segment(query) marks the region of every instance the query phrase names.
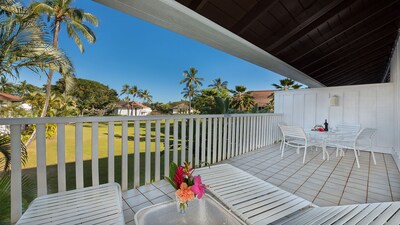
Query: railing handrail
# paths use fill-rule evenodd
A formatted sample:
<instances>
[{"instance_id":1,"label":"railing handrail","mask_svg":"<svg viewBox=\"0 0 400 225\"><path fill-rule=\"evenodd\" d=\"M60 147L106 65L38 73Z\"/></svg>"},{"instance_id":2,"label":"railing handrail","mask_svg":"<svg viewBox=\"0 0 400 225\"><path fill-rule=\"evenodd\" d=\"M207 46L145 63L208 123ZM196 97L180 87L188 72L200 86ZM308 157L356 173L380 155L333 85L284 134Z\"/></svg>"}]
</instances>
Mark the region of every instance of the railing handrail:
<instances>
[{"instance_id":1,"label":"railing handrail","mask_svg":"<svg viewBox=\"0 0 400 225\"><path fill-rule=\"evenodd\" d=\"M37 124L48 124L67 123L102 122L125 121L145 121L152 120L175 119L185 119L208 118L221 118L244 117L269 116L280 116L283 114L271 113L253 113L249 114L206 114L186 115L182 114L172 115L166 115L144 116L89 116L67 117L53 117L31 118L26 117L22 118L6 118L0 119L0 125L14 125Z\"/></svg>"}]
</instances>

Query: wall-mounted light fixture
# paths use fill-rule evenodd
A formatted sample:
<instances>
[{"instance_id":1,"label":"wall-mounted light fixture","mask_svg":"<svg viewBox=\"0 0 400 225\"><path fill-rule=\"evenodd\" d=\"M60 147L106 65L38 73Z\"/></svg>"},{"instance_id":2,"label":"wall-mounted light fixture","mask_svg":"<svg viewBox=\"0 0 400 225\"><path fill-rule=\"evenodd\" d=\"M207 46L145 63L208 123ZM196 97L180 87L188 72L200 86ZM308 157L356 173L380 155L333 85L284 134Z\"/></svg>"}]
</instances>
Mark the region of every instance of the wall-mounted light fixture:
<instances>
[{"instance_id":1,"label":"wall-mounted light fixture","mask_svg":"<svg viewBox=\"0 0 400 225\"><path fill-rule=\"evenodd\" d=\"M333 96L330 96L330 106L339 106L339 96L335 95L331 95Z\"/></svg>"}]
</instances>

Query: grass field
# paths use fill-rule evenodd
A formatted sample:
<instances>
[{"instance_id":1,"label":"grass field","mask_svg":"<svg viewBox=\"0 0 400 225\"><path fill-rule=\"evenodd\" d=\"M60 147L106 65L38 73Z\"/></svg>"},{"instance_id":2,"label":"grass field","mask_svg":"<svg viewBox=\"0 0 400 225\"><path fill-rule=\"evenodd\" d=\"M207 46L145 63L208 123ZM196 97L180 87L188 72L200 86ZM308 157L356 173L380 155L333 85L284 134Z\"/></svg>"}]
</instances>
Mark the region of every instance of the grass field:
<instances>
[{"instance_id":1,"label":"grass field","mask_svg":"<svg viewBox=\"0 0 400 225\"><path fill-rule=\"evenodd\" d=\"M75 125L66 125L65 129L66 157L66 168L67 190L75 189L76 180L75 179ZM46 139L47 182L48 182L49 193L57 192L57 138ZM99 173L100 183L106 183L108 178L108 125L100 122L99 127L98 148L99 154ZM84 124L83 131L83 148L84 170L84 186L91 186L92 182L91 171L91 124ZM121 179L121 150L122 136L121 123L115 123L114 132L115 168L115 181L120 183ZM133 123L128 123L128 184L129 188L133 188L133 174L134 162L133 157L134 149L134 132ZM32 178L32 182L36 183L36 143L34 140L28 148L28 160L22 173ZM140 172L141 184L145 183L144 179L145 169L145 123L141 123L140 138ZM152 122L151 139L151 180L155 180L155 124ZM164 124L161 124L160 144L161 154L160 174L162 179L164 172ZM170 137L170 147L172 147L172 131ZM170 149L170 160L172 160L173 153ZM180 160L181 153L179 149L178 156ZM180 144L180 140L177 142ZM29 200L31 197L27 197ZM179 126L179 131L181 130Z\"/></svg>"},{"instance_id":2,"label":"grass field","mask_svg":"<svg viewBox=\"0 0 400 225\"><path fill-rule=\"evenodd\" d=\"M65 140L66 162L75 162L75 125L65 125ZM105 123L99 123L98 134L99 132L98 143L99 158L106 158L108 155L108 125ZM83 160L91 160L91 140L92 142L91 133L91 123L84 124L83 131ZM46 140L46 159L47 165L55 165L57 162L57 138L55 137ZM117 156L121 155L122 131L120 122L115 124L114 129L114 147L115 155ZM36 142L34 141L28 146L28 154L29 158L24 168L31 168L36 167ZM134 132L133 123L128 123L128 154L134 153ZM140 138L141 142L140 145L140 151L145 153L145 123L141 123ZM155 124L152 122L151 139L151 151L155 152ZM161 139L160 148L164 150L164 124L162 124L160 137ZM172 135L170 135L170 140L172 143Z\"/></svg>"}]
</instances>

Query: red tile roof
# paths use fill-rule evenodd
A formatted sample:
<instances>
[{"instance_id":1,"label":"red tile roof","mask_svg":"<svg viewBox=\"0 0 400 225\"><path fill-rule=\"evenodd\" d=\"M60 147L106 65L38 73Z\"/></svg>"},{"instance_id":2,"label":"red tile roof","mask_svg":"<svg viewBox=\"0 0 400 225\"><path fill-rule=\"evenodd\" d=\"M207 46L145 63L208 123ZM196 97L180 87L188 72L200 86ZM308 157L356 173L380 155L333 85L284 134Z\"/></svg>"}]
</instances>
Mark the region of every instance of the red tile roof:
<instances>
[{"instance_id":1,"label":"red tile roof","mask_svg":"<svg viewBox=\"0 0 400 225\"><path fill-rule=\"evenodd\" d=\"M22 97L21 99L20 97L5 93L0 92L0 98L1 100L5 100L13 102L20 102L22 101Z\"/></svg>"},{"instance_id":2,"label":"red tile roof","mask_svg":"<svg viewBox=\"0 0 400 225\"><path fill-rule=\"evenodd\" d=\"M254 97L254 102L260 107L265 107L267 103L269 103L271 100L270 96L276 91L273 90L260 90L256 91L251 91L251 93L250 95Z\"/></svg>"},{"instance_id":3,"label":"red tile roof","mask_svg":"<svg viewBox=\"0 0 400 225\"><path fill-rule=\"evenodd\" d=\"M132 101L128 103L127 102L118 104L117 107L122 108L131 108L129 107L138 108L149 108L149 107L144 105L141 103L134 101Z\"/></svg>"}]
</instances>

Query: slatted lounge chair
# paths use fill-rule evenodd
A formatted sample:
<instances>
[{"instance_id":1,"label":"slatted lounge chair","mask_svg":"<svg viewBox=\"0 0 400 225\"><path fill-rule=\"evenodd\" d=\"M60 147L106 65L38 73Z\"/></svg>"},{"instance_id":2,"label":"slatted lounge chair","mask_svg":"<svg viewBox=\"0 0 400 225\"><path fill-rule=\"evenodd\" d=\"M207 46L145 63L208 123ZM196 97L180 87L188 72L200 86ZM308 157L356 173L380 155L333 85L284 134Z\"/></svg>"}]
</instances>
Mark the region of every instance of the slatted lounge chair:
<instances>
[{"instance_id":1,"label":"slatted lounge chair","mask_svg":"<svg viewBox=\"0 0 400 225\"><path fill-rule=\"evenodd\" d=\"M281 218L289 215L299 210L312 206L312 203L300 197L294 195L251 175L229 164L222 164L213 166L209 168L203 168L195 170L195 175L201 175L203 183L210 185L206 188L231 210L244 221L249 224L269 224Z\"/></svg>"},{"instance_id":2,"label":"slatted lounge chair","mask_svg":"<svg viewBox=\"0 0 400 225\"><path fill-rule=\"evenodd\" d=\"M313 208L300 213L276 223L275 224L295 225L324 224L362 224L379 224L396 225L400 224L400 202L386 202L384 203L378 203L354 205L337 206Z\"/></svg>"},{"instance_id":3,"label":"slatted lounge chair","mask_svg":"<svg viewBox=\"0 0 400 225\"><path fill-rule=\"evenodd\" d=\"M206 188L233 212L248 224L286 224L290 225L315 224L400 224L400 202L391 202L325 207L319 207L304 199L296 196L264 181L249 174L229 164L222 164L207 168L203 168L195 170L195 175L201 175L204 184L210 185Z\"/></svg>"},{"instance_id":4,"label":"slatted lounge chair","mask_svg":"<svg viewBox=\"0 0 400 225\"><path fill-rule=\"evenodd\" d=\"M27 224L31 225L38 224L125 224L122 209L122 200L120 186L116 183L112 183L102 185L47 195L36 198L30 205L28 209L16 224Z\"/></svg>"}]
</instances>

